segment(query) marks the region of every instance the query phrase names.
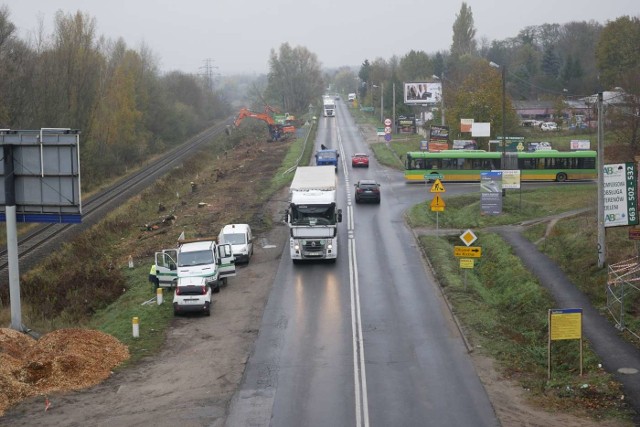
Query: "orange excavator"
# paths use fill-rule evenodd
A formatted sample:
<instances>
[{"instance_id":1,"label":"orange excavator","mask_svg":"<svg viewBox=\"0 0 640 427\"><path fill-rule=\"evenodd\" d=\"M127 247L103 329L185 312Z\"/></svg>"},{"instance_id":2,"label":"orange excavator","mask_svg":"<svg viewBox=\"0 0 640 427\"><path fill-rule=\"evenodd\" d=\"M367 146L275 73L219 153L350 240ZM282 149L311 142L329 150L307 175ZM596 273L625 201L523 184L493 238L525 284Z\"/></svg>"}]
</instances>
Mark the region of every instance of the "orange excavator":
<instances>
[{"instance_id":1,"label":"orange excavator","mask_svg":"<svg viewBox=\"0 0 640 427\"><path fill-rule=\"evenodd\" d=\"M259 113L251 111L246 108L242 108L239 112L234 122L234 127L239 127L242 121L247 117L261 120L267 123L269 130L271 141L279 141L295 135L296 129L294 125L277 123L271 115L267 113Z\"/></svg>"}]
</instances>

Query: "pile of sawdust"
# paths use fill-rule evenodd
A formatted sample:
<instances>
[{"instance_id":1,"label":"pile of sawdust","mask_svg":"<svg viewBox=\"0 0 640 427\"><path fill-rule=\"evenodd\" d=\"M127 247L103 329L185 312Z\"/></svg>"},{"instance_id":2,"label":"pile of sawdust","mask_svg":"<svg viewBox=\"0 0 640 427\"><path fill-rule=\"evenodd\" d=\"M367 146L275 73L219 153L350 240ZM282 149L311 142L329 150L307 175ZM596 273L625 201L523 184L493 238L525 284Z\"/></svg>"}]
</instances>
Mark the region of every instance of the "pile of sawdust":
<instances>
[{"instance_id":1,"label":"pile of sawdust","mask_svg":"<svg viewBox=\"0 0 640 427\"><path fill-rule=\"evenodd\" d=\"M109 376L113 368L130 357L128 348L112 336L95 330L75 329L62 329L54 331L37 340L12 329L0 328L0 417L10 405L26 398L58 391L68 391L82 389L98 384Z\"/></svg>"}]
</instances>

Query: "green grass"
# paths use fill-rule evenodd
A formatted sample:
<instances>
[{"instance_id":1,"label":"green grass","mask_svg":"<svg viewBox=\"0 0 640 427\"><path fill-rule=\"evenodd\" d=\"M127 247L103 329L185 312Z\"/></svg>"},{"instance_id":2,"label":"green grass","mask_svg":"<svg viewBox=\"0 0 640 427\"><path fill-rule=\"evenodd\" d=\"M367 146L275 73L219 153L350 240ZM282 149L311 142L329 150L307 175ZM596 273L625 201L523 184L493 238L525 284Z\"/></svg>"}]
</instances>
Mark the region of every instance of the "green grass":
<instances>
[{"instance_id":1,"label":"green grass","mask_svg":"<svg viewBox=\"0 0 640 427\"><path fill-rule=\"evenodd\" d=\"M462 244L458 233L442 236L420 236L420 244L433 267L438 280L472 342L496 359L506 376L517 380L525 388L531 391L530 397L543 407L570 412L585 413L594 418L612 418L629 419L630 410L619 398L622 390L612 377L598 367L599 359L585 342L584 377L578 377L578 345L573 341L554 342L552 348L553 377L547 382L547 309L556 308L552 298L512 252L511 247L487 227L508 224L533 224L525 229L525 236L537 244L539 249L554 259L576 285L588 296L595 307L603 310L605 299L604 285L607 279L607 271L596 266L596 184L573 186L556 186L524 191L510 190L504 200L503 213L497 216L480 216L480 193L448 197L443 193L447 210L438 214L438 225L443 229L472 229L479 238L473 245L482 247L482 257L475 260L474 269L461 269L457 258L453 254L453 246ZM608 261L630 259L635 250L622 226L608 230L606 238ZM412 227L435 228L437 218L429 206L432 197L427 195L426 200L417 204L406 213L407 220ZM568 211L580 212L551 225L542 218ZM640 327L636 312L629 314L629 324ZM628 304L635 307L640 302L636 296Z\"/></svg>"},{"instance_id":2,"label":"green grass","mask_svg":"<svg viewBox=\"0 0 640 427\"><path fill-rule=\"evenodd\" d=\"M420 245L430 260L436 276L473 346L494 357L504 376L519 382L523 388L529 390L529 398L549 410L558 410L587 415L595 419L614 418L629 420L632 411L619 397L622 393L620 385L608 374L599 367L600 361L586 342L584 346L584 359L583 376L579 377L579 347L576 341L553 342L551 354L553 374L551 381L547 381L547 310L556 307L552 298L512 252L510 246L494 233L477 230L478 241L474 244L482 246L483 256L475 260L474 269L461 269L457 258L453 256L453 247L461 244L458 235L441 237L420 236Z\"/></svg>"},{"instance_id":3,"label":"green grass","mask_svg":"<svg viewBox=\"0 0 640 427\"><path fill-rule=\"evenodd\" d=\"M142 358L156 353L164 343L166 330L174 318L172 304L173 292L169 290L163 290L164 304L157 305L152 284L147 281L149 268L147 264L124 270L123 274L127 277L128 288L116 301L104 309L97 312L87 325L88 328L97 329L113 336L129 347L131 358L117 368L121 369L129 365L134 364ZM139 338L133 338L132 319L137 316L139 320ZM143 305L141 303L153 299L152 303Z\"/></svg>"},{"instance_id":4,"label":"green grass","mask_svg":"<svg viewBox=\"0 0 640 427\"><path fill-rule=\"evenodd\" d=\"M440 195L446 205L444 212L438 212L437 219L439 226L443 228L459 228L482 227L518 223L573 210L588 209L596 209L597 196L596 185L592 183L587 183L583 185L561 186L550 186L540 190L507 190L506 195L503 199L502 214L494 216L481 214L480 197L480 183L477 192L449 198L446 192ZM425 200L415 205L408 211L407 216L409 222L412 227L432 227L436 225L436 212L431 211L430 204L434 194L425 192ZM443 183L446 190L447 184Z\"/></svg>"}]
</instances>

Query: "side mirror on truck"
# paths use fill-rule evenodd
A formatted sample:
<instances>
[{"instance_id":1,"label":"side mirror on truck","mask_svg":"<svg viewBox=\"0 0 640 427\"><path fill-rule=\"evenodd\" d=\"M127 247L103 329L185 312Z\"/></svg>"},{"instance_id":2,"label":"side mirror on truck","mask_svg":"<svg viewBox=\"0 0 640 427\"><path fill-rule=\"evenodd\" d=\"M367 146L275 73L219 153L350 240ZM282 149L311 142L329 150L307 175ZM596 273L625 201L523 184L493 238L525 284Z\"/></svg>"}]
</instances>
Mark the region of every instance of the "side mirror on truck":
<instances>
[{"instance_id":1,"label":"side mirror on truck","mask_svg":"<svg viewBox=\"0 0 640 427\"><path fill-rule=\"evenodd\" d=\"M337 222L342 222L342 210L340 209L338 209L336 217Z\"/></svg>"}]
</instances>

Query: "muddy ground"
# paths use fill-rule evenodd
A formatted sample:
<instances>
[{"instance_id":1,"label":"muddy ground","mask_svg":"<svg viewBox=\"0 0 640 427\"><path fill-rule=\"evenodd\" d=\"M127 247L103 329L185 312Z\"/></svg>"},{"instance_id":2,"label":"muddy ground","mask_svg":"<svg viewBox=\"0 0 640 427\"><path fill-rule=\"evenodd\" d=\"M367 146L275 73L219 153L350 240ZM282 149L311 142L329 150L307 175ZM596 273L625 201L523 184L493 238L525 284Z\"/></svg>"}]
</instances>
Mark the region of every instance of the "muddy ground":
<instances>
[{"instance_id":1,"label":"muddy ground","mask_svg":"<svg viewBox=\"0 0 640 427\"><path fill-rule=\"evenodd\" d=\"M287 239L287 231L280 221L286 198L286 189L276 195L264 209L264 213L273 219L273 228L257 236L254 256L248 266L239 267L237 274L220 293L214 295L214 304L211 316L189 316L176 318L166 337L166 344L160 353L145 359L136 365L114 374L100 384L84 391L51 394L46 397L50 407L45 412L45 396L28 399L10 408L0 420L0 425L21 426L51 425L80 426L222 426L232 397L240 382L255 339L259 331L262 315ZM547 412L537 409L528 403L526 391L516 384L501 377L492 360L475 351L472 355L478 374L484 383L497 414L503 426L539 426L562 425L566 427L623 425L615 422L601 423L568 415ZM222 184L214 190L217 198L223 197L226 203L248 204L242 198L251 196L244 194L239 198L236 187L228 184L234 180L264 179L278 167L274 164L269 171L264 169L250 173L244 168L235 176L229 171ZM229 156L247 156L247 151L229 153Z\"/></svg>"}]
</instances>

